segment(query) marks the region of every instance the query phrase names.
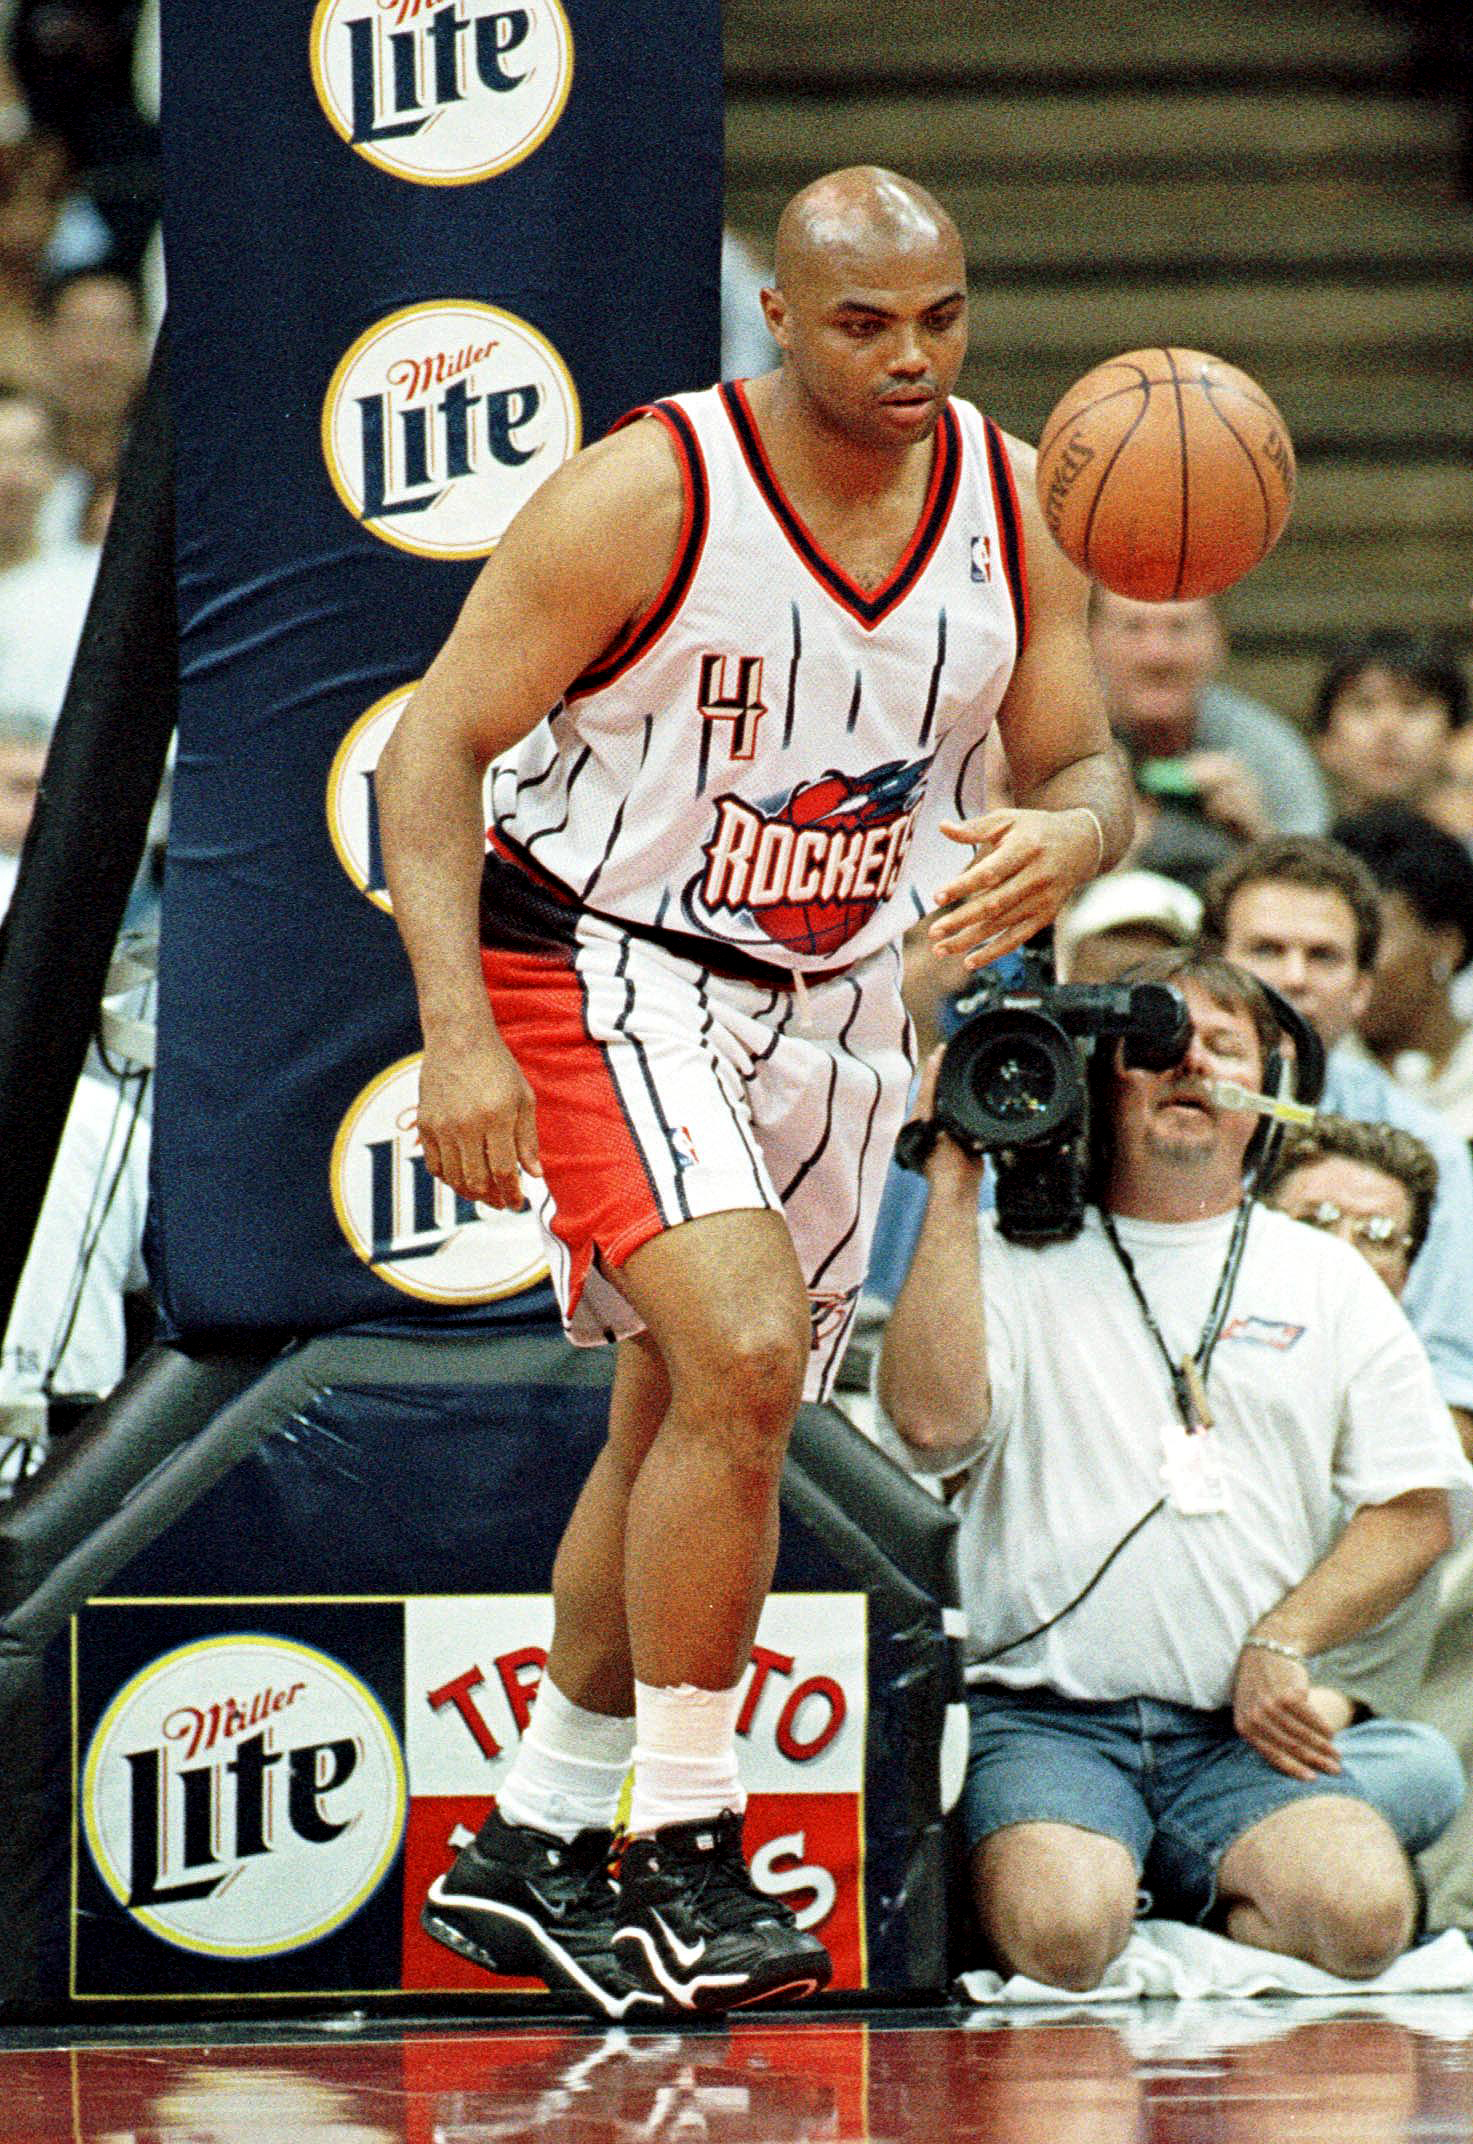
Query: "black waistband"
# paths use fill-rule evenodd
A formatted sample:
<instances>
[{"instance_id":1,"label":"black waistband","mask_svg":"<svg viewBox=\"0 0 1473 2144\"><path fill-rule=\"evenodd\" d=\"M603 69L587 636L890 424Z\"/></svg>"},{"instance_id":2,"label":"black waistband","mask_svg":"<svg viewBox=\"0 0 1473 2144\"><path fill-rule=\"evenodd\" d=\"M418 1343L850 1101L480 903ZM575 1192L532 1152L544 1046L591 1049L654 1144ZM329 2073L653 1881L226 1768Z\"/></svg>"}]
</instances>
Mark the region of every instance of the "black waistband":
<instances>
[{"instance_id":1,"label":"black waistband","mask_svg":"<svg viewBox=\"0 0 1473 2144\"><path fill-rule=\"evenodd\" d=\"M571 891L534 861L521 846L498 830L485 859L480 892L479 925L482 945L536 951L575 945L578 918L585 913L715 974L770 990L793 991L800 979L795 971L758 958L715 939L622 918L582 906ZM846 972L844 966L802 973L802 982L818 982Z\"/></svg>"}]
</instances>

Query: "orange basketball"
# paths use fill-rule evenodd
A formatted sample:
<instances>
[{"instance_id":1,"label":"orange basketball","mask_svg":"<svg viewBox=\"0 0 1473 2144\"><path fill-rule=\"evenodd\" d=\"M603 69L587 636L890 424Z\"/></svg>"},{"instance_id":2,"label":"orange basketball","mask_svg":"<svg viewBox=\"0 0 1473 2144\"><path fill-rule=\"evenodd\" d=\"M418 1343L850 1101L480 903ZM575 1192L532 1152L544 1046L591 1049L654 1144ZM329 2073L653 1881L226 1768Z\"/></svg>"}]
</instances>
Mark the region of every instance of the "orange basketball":
<instances>
[{"instance_id":1,"label":"orange basketball","mask_svg":"<svg viewBox=\"0 0 1473 2144\"><path fill-rule=\"evenodd\" d=\"M1134 350L1105 361L1076 382L1057 403L1044 428L1037 459L1036 487L1048 527L1065 553L1094 578L1119 594L1150 601L1181 600L1212 594L1235 583L1265 557L1285 527L1294 495L1295 459L1286 426L1274 403L1249 375L1216 357L1180 347Z\"/></svg>"}]
</instances>

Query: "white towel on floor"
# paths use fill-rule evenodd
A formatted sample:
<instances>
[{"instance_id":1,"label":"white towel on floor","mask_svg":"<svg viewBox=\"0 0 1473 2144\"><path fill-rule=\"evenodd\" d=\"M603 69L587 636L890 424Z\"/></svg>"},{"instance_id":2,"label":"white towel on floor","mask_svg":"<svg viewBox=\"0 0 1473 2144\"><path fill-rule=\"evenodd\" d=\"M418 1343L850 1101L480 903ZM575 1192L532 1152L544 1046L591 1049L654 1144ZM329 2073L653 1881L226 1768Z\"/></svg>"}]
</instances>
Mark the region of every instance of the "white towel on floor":
<instances>
[{"instance_id":1,"label":"white towel on floor","mask_svg":"<svg viewBox=\"0 0 1473 2144\"><path fill-rule=\"evenodd\" d=\"M960 1996L977 2005L1110 2004L1145 1998L1193 1998L1296 1994L1309 1996L1429 1993L1473 1988L1473 1948L1461 1931L1448 1931L1400 1956L1386 1971L1370 1980L1345 1980L1295 1959L1254 1948L1192 1926L1161 1920L1138 1923L1122 1953L1111 1963L1098 1987L1077 1995L1018 1975L1005 1980L996 1972L976 1970L961 1975L956 1985Z\"/></svg>"}]
</instances>

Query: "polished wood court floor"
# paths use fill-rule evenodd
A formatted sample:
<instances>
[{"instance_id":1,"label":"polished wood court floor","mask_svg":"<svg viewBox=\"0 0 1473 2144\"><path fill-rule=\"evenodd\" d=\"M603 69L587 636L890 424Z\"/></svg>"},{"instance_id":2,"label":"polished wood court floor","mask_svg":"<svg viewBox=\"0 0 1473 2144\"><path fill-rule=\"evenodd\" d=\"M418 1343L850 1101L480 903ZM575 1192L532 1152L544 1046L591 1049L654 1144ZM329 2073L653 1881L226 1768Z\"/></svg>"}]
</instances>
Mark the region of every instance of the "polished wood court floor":
<instances>
[{"instance_id":1,"label":"polished wood court floor","mask_svg":"<svg viewBox=\"0 0 1473 2144\"><path fill-rule=\"evenodd\" d=\"M103 2038L16 2030L0 2035L0 2137L4 2144L522 2144L974 2144L1425 2144L1473 2139L1473 2000L1459 1994L1327 2002L1299 1999L1129 2005L1107 2015L1087 2012L815 2011L665 2033L609 2031L563 2023L384 2025L351 2018L276 2032L256 2027L131 2030Z\"/></svg>"}]
</instances>

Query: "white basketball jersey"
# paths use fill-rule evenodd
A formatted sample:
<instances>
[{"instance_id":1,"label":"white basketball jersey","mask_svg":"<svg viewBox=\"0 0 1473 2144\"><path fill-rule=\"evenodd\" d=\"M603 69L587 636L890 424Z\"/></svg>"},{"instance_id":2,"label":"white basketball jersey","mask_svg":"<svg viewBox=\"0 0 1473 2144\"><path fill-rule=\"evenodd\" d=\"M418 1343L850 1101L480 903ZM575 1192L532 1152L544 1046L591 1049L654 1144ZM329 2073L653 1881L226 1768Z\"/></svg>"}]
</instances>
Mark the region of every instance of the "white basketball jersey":
<instances>
[{"instance_id":1,"label":"white basketball jersey","mask_svg":"<svg viewBox=\"0 0 1473 2144\"><path fill-rule=\"evenodd\" d=\"M910 544L884 585L865 591L822 551L786 497L765 453L742 386L731 384L653 406L674 441L685 475L687 513L668 585L636 627L497 768L492 785L493 835L506 852L556 881L578 905L643 929L700 935L767 962L809 972L852 963L901 935L969 856L935 831L937 820L983 810L982 745L1026 635L1025 564L1016 495L1002 436L971 404L952 400L938 425L932 479Z\"/></svg>"}]
</instances>

